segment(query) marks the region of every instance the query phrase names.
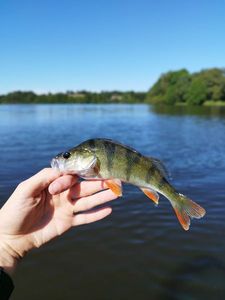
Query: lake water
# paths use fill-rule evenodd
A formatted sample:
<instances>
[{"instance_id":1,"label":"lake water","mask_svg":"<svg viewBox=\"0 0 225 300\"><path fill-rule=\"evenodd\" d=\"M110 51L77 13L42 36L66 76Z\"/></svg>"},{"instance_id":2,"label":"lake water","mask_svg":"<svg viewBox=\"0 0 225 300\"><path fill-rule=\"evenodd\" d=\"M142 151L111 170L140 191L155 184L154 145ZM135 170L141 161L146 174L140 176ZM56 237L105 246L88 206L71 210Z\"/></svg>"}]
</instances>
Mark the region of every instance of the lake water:
<instances>
[{"instance_id":1,"label":"lake water","mask_svg":"<svg viewBox=\"0 0 225 300\"><path fill-rule=\"evenodd\" d=\"M172 175L172 182L177 189L202 205L207 211L207 215L202 220L193 220L190 231L186 232L182 230L168 201L162 195L157 209L150 200L134 186L125 185L124 196L112 203L113 212L111 216L97 223L74 228L61 237L29 254L20 265L15 275L15 289L12 299L19 300L54 299L99 300L104 299L195 300L225 300L225 116L224 111L217 109L154 108L143 105L0 105L0 139L1 157L0 180L0 200L3 205L17 184L45 166L49 166L49 162L54 155L89 138L96 137L105 137L114 139L131 146L145 154L157 157L163 161Z\"/></svg>"}]
</instances>

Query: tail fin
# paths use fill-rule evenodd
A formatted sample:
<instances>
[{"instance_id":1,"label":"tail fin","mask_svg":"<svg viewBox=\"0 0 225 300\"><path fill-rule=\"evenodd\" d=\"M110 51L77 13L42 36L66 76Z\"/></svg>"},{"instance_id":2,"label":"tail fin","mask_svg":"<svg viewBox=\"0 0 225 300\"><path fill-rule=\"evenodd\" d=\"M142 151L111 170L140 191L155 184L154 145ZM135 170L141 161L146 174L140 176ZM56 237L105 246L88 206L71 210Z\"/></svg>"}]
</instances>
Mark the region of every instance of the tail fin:
<instances>
[{"instance_id":1,"label":"tail fin","mask_svg":"<svg viewBox=\"0 0 225 300\"><path fill-rule=\"evenodd\" d=\"M174 209L178 219L184 230L189 230L190 222L190 218L195 218L199 219L203 217L206 213L205 209L193 201L189 199L185 196L179 193L176 193L174 199L170 199L170 201Z\"/></svg>"}]
</instances>

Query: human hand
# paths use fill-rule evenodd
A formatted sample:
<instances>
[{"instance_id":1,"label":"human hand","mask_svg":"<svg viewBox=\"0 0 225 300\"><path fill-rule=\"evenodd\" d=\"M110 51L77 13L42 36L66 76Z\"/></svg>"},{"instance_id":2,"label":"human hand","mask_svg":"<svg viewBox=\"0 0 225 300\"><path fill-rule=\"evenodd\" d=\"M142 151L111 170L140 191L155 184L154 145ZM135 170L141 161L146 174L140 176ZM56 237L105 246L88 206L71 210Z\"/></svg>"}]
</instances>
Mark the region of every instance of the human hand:
<instances>
[{"instance_id":1,"label":"human hand","mask_svg":"<svg viewBox=\"0 0 225 300\"><path fill-rule=\"evenodd\" d=\"M0 265L9 273L13 272L17 263L27 252L33 248L39 247L53 238L62 234L73 226L94 222L100 220L109 215L112 211L110 207L103 208L93 211L88 211L96 206L103 204L118 197L112 191L108 189L104 181L86 181L78 182L77 176L67 175L61 176L60 172L50 168L46 168L20 184L19 185L0 211Z\"/></svg>"}]
</instances>

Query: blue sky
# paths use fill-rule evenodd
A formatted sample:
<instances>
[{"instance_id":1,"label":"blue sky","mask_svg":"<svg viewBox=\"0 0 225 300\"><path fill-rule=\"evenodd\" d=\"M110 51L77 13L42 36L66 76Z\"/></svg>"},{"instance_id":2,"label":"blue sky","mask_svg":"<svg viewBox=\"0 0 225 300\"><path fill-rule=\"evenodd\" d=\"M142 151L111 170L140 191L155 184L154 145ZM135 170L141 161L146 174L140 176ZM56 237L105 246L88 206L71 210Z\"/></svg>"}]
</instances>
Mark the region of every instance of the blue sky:
<instances>
[{"instance_id":1,"label":"blue sky","mask_svg":"<svg viewBox=\"0 0 225 300\"><path fill-rule=\"evenodd\" d=\"M0 0L0 94L16 90L33 90L39 93L84 89L93 91L108 90L127 90L146 91L157 79L161 73L182 68L186 68L191 71L197 71L203 68L218 67L225 67L225 1L213 0L154 0L63 0Z\"/></svg>"}]
</instances>

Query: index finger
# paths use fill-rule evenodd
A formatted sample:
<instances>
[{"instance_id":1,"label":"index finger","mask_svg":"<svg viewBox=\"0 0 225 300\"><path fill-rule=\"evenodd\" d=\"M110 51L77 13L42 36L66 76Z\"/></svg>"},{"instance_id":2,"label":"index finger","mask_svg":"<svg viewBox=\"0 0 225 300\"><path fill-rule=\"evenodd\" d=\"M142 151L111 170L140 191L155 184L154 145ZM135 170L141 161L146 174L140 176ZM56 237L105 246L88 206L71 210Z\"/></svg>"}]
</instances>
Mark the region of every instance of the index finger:
<instances>
[{"instance_id":1,"label":"index finger","mask_svg":"<svg viewBox=\"0 0 225 300\"><path fill-rule=\"evenodd\" d=\"M70 188L77 182L78 178L77 176L71 175L64 175L54 180L49 186L48 190L50 194L55 195L61 193Z\"/></svg>"}]
</instances>

